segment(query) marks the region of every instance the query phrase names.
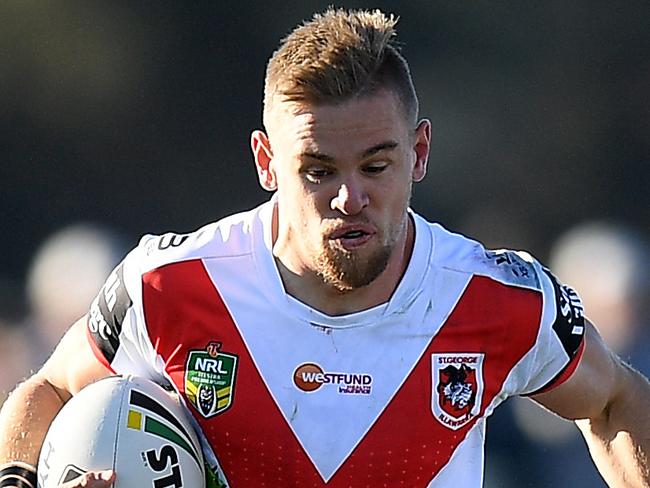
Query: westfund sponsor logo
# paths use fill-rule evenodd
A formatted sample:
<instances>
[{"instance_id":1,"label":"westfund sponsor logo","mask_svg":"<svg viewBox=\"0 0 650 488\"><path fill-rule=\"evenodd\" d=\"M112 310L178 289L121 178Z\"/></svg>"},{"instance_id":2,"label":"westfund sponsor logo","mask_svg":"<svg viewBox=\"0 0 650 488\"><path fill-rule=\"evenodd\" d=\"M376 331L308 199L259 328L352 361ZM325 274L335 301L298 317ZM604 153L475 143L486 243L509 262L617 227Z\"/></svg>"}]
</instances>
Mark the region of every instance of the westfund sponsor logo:
<instances>
[{"instance_id":1,"label":"westfund sponsor logo","mask_svg":"<svg viewBox=\"0 0 650 488\"><path fill-rule=\"evenodd\" d=\"M337 392L341 394L370 394L371 392L373 378L370 374L360 373L327 372L319 365L314 363L303 363L297 367L294 372L293 379L295 385L299 390L307 392L313 392L324 386L333 386L337 387Z\"/></svg>"}]
</instances>

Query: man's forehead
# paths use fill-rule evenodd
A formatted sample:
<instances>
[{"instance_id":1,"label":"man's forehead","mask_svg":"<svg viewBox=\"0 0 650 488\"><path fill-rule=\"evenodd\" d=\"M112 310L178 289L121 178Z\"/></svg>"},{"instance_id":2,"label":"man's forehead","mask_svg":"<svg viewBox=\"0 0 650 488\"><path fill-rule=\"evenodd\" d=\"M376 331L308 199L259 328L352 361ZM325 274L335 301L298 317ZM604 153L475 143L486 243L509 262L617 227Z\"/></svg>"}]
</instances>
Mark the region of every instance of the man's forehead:
<instances>
[{"instance_id":1,"label":"man's forehead","mask_svg":"<svg viewBox=\"0 0 650 488\"><path fill-rule=\"evenodd\" d=\"M395 91L387 88L384 88L379 90L366 93L362 93L356 96L337 101L320 102L288 100L284 100L275 96L272 102L273 111L278 111L278 113L290 116L300 116L310 114L314 114L325 113L329 114L336 113L345 113L348 111L353 111L360 106L367 107L373 107L375 110L387 112L396 112L402 108L399 97Z\"/></svg>"},{"instance_id":2,"label":"man's forehead","mask_svg":"<svg viewBox=\"0 0 650 488\"><path fill-rule=\"evenodd\" d=\"M303 102L278 102L273 110L272 126L267 128L272 139L281 139L288 140L304 149L317 151L319 143L340 138L350 139L357 138L362 145L364 140L368 140L367 144L374 144L398 138L401 132L407 125L396 97L377 94L372 96L367 95L335 104L314 104Z\"/></svg>"}]
</instances>

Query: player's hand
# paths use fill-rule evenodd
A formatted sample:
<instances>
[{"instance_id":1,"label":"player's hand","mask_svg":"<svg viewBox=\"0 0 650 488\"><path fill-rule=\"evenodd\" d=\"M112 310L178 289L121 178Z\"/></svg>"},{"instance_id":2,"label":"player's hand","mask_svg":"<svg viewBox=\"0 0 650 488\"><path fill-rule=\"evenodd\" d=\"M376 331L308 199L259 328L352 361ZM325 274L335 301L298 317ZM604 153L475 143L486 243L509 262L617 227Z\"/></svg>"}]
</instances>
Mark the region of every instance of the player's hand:
<instances>
[{"instance_id":1,"label":"player's hand","mask_svg":"<svg viewBox=\"0 0 650 488\"><path fill-rule=\"evenodd\" d=\"M57 488L107 488L111 486L115 479L115 472L112 470L106 470L102 471L90 471L75 479L61 485Z\"/></svg>"}]
</instances>

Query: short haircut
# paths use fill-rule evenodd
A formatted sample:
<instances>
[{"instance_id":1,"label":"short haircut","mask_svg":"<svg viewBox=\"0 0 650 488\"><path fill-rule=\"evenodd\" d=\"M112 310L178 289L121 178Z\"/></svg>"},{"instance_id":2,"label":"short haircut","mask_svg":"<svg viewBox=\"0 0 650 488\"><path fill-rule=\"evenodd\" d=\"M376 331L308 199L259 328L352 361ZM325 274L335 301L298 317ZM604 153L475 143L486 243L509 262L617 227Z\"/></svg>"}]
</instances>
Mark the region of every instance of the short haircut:
<instances>
[{"instance_id":1,"label":"short haircut","mask_svg":"<svg viewBox=\"0 0 650 488\"><path fill-rule=\"evenodd\" d=\"M295 28L284 40L268 62L264 90L264 122L267 127L268 114L274 102L305 102L315 104L337 104L360 96L371 95L386 87L397 94L409 123L415 125L418 115L418 101L408 65L398 48L395 27L397 20L392 14L388 16L379 11L348 10L330 8L321 14L315 14L312 19Z\"/></svg>"}]
</instances>

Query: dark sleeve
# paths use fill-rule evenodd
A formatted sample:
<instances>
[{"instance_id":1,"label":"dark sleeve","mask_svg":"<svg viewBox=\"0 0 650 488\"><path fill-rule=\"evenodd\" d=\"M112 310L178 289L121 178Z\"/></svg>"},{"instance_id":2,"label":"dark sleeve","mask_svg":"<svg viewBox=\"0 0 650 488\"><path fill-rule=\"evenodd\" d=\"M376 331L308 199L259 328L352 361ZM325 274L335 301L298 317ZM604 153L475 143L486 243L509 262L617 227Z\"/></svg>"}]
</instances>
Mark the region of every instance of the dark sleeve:
<instances>
[{"instance_id":1,"label":"dark sleeve","mask_svg":"<svg viewBox=\"0 0 650 488\"><path fill-rule=\"evenodd\" d=\"M577 293L570 287L559 282L558 280L548 269L544 268L544 271L550 279L555 292L555 299L556 317L552 327L568 356L573 359L582 342L585 330L584 310L580 299Z\"/></svg>"},{"instance_id":2,"label":"dark sleeve","mask_svg":"<svg viewBox=\"0 0 650 488\"><path fill-rule=\"evenodd\" d=\"M553 293L555 316L551 329L557 338L567 356L568 360L562 369L549 381L543 386L532 392L525 394L529 396L547 392L562 384L573 374L579 363L584 347L585 322L583 306L577 293L570 287L561 283L548 269L543 267L543 271L549 279L553 288Z\"/></svg>"},{"instance_id":3,"label":"dark sleeve","mask_svg":"<svg viewBox=\"0 0 650 488\"><path fill-rule=\"evenodd\" d=\"M91 342L96 355L101 354L98 358L109 365L113 360L120 344L120 334L122 330L122 326L128 311L132 307L133 303L125 285L123 273L124 264L122 261L112 272L91 305L88 317L88 330Z\"/></svg>"}]
</instances>

